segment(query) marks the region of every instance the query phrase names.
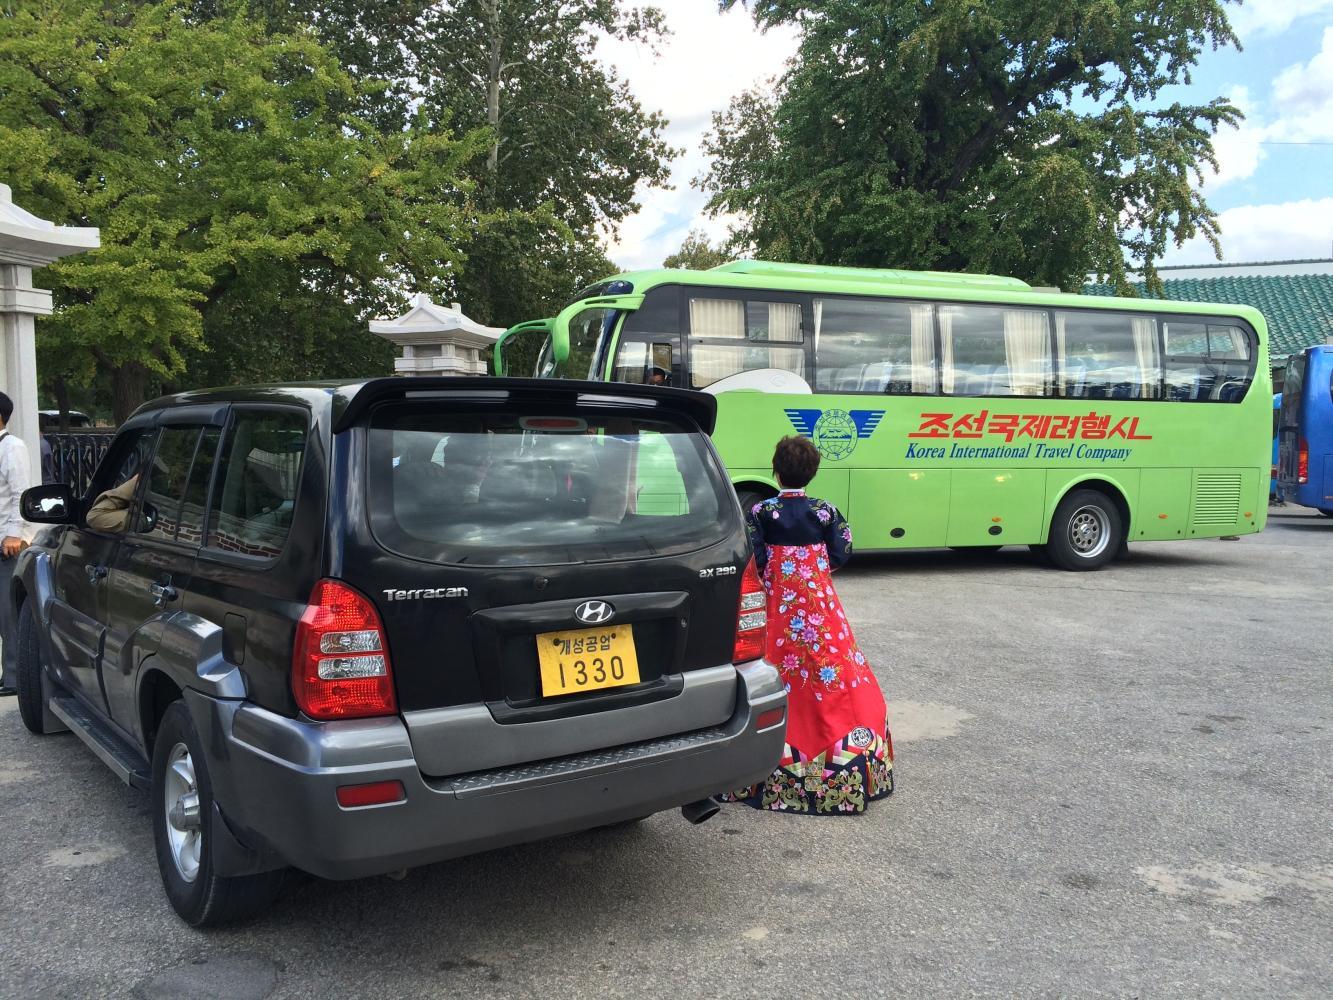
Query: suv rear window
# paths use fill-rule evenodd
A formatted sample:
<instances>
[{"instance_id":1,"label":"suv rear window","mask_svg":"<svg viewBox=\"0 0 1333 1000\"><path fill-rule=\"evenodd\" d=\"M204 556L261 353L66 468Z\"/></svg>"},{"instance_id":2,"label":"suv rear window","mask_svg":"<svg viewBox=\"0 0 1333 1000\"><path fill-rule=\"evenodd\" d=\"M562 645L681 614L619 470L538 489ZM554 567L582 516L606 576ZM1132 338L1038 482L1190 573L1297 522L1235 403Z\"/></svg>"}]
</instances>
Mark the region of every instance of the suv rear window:
<instances>
[{"instance_id":1,"label":"suv rear window","mask_svg":"<svg viewBox=\"0 0 1333 1000\"><path fill-rule=\"evenodd\" d=\"M687 551L720 540L732 529L729 488L700 431L665 419L617 414L529 412L477 413L442 412L414 404L380 406L371 419L368 481L371 528L384 546L412 557L453 564L534 565L630 558Z\"/></svg>"}]
</instances>

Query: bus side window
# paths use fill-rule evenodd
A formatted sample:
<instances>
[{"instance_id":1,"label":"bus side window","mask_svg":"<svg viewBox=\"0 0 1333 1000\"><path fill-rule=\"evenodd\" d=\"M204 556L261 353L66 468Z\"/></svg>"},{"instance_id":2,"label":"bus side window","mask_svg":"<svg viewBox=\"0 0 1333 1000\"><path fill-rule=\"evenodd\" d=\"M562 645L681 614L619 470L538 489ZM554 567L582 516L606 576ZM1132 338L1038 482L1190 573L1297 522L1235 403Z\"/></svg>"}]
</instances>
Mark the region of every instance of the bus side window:
<instances>
[{"instance_id":1,"label":"bus side window","mask_svg":"<svg viewBox=\"0 0 1333 1000\"><path fill-rule=\"evenodd\" d=\"M1071 398L1109 399L1154 399L1158 397L1161 374L1155 318L1148 316L1087 310L1056 313L1056 339L1061 368L1059 395Z\"/></svg>"},{"instance_id":2,"label":"bus side window","mask_svg":"<svg viewBox=\"0 0 1333 1000\"><path fill-rule=\"evenodd\" d=\"M622 324L619 346L612 367L612 380L636 384L682 385L680 369L680 288L669 285L655 288L648 292L642 307L626 314Z\"/></svg>"},{"instance_id":3,"label":"bus side window","mask_svg":"<svg viewBox=\"0 0 1333 1000\"><path fill-rule=\"evenodd\" d=\"M1233 324L1167 320L1163 322L1165 344L1165 385L1167 399L1185 402L1240 402L1245 396L1253 377L1253 343L1244 330Z\"/></svg>"},{"instance_id":4,"label":"bus side window","mask_svg":"<svg viewBox=\"0 0 1333 1000\"><path fill-rule=\"evenodd\" d=\"M805 356L802 308L799 303L791 302L692 297L688 301L691 343L690 350L690 388L701 389L721 379L743 372L770 368L784 370L805 378Z\"/></svg>"},{"instance_id":5,"label":"bus side window","mask_svg":"<svg viewBox=\"0 0 1333 1000\"><path fill-rule=\"evenodd\" d=\"M831 392L862 392L896 394L935 394L933 307L929 304L875 299L830 298L814 300L814 323L816 390Z\"/></svg>"},{"instance_id":6,"label":"bus side window","mask_svg":"<svg viewBox=\"0 0 1333 1000\"><path fill-rule=\"evenodd\" d=\"M673 359L672 345L668 343L650 343L622 339L618 349L612 375L612 381L635 384L672 385Z\"/></svg>"},{"instance_id":7,"label":"bus side window","mask_svg":"<svg viewBox=\"0 0 1333 1000\"><path fill-rule=\"evenodd\" d=\"M964 396L1041 396L1050 394L1052 369L1048 318L1045 311L1034 309L942 304L938 310L941 351L942 389L945 394Z\"/></svg>"}]
</instances>

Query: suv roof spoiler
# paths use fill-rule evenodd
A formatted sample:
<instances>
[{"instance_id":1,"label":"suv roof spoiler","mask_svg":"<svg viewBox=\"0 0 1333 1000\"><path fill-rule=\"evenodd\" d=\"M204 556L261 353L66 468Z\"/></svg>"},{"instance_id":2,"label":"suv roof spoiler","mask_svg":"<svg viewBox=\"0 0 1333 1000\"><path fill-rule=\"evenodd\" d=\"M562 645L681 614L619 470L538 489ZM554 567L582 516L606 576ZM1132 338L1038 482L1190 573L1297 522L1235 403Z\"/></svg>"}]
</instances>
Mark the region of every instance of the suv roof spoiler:
<instances>
[{"instance_id":1,"label":"suv roof spoiler","mask_svg":"<svg viewBox=\"0 0 1333 1000\"><path fill-rule=\"evenodd\" d=\"M345 407L333 422L333 432L341 432L361 419L374 404L387 400L400 400L428 394L454 394L488 400L503 395L516 402L570 405L581 401L658 408L688 417L710 436L716 423L716 398L703 392L666 387L578 380L456 376L452 377L387 377L373 380L345 389L347 400Z\"/></svg>"}]
</instances>

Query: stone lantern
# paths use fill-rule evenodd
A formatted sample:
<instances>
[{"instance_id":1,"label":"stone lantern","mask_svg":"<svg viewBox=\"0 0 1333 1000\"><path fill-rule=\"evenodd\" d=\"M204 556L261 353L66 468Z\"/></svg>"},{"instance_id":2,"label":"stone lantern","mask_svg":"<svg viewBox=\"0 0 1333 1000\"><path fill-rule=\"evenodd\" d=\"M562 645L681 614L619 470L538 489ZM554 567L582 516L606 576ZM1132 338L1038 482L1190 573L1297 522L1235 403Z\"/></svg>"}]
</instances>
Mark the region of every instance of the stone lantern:
<instances>
[{"instance_id":1,"label":"stone lantern","mask_svg":"<svg viewBox=\"0 0 1333 1000\"><path fill-rule=\"evenodd\" d=\"M407 313L393 320L375 320L370 323L370 331L402 347L402 356L395 359L395 373L399 375L487 375L484 351L495 344L503 329L484 326L466 317L457 302L448 307L433 303L426 293L418 293Z\"/></svg>"},{"instance_id":2,"label":"stone lantern","mask_svg":"<svg viewBox=\"0 0 1333 1000\"><path fill-rule=\"evenodd\" d=\"M30 483L41 484L36 362L35 357L35 317L53 313L51 292L32 286L32 268L46 266L59 259L100 247L100 236L98 228L61 227L37 217L12 203L11 188L0 182L0 385L16 405L8 426L11 432L26 443L30 460Z\"/></svg>"}]
</instances>

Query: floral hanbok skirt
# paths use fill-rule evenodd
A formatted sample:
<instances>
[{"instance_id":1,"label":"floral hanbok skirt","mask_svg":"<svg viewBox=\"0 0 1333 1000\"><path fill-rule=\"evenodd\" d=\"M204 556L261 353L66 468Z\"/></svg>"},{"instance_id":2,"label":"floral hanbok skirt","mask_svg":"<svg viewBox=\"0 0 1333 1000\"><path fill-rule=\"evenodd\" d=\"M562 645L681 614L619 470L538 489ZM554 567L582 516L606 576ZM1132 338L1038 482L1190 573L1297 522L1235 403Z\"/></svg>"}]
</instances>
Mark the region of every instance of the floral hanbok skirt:
<instances>
[{"instance_id":1,"label":"floral hanbok skirt","mask_svg":"<svg viewBox=\"0 0 1333 1000\"><path fill-rule=\"evenodd\" d=\"M831 815L864 812L867 803L893 792L893 747L887 727L885 699L855 640L831 580L826 548L821 544L798 546L769 546L764 576L767 595L768 634L765 659L779 667L788 695L786 747L779 766L763 783L727 794L722 798L764 809L814 815Z\"/></svg>"}]
</instances>

